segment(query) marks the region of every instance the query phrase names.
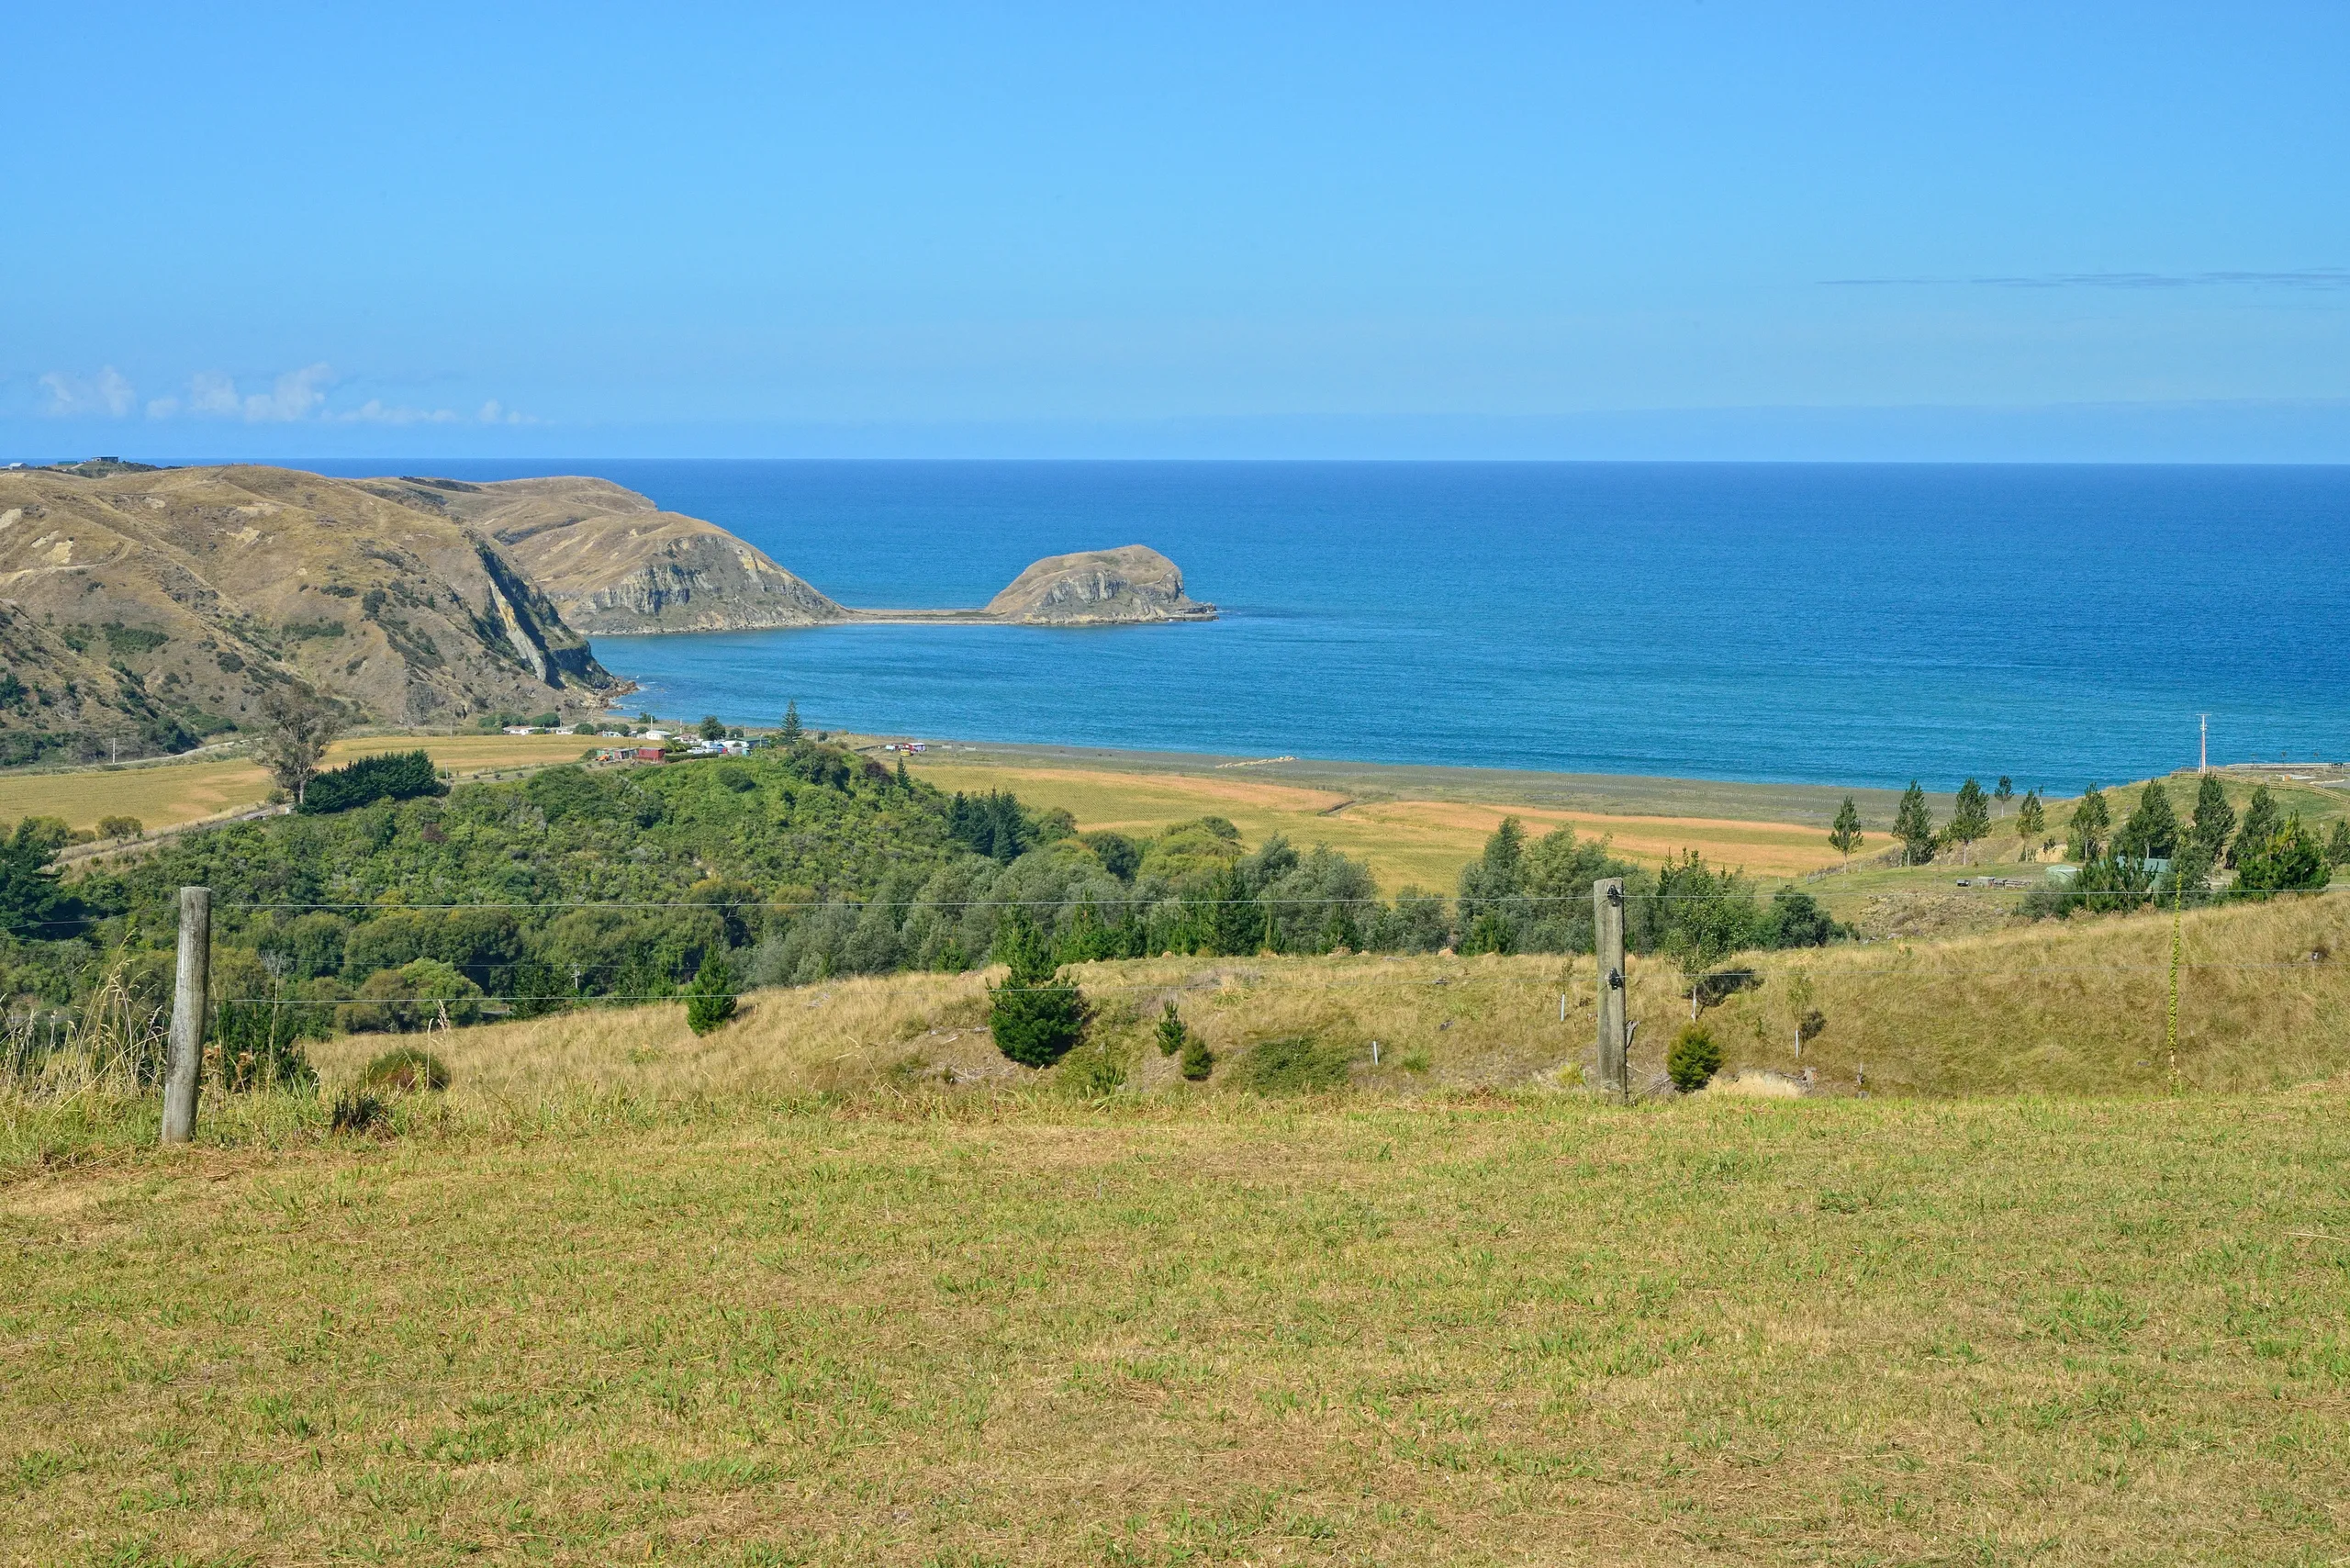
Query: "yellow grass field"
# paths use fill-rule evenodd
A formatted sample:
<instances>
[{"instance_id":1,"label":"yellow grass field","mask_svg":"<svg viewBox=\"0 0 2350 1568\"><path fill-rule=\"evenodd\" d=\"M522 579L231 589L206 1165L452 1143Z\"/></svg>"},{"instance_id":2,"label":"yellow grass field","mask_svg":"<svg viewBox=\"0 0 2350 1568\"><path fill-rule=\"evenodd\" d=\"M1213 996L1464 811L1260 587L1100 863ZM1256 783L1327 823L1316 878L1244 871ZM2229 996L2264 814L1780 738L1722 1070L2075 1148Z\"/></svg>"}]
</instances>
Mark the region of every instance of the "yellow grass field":
<instances>
[{"instance_id":1,"label":"yellow grass field","mask_svg":"<svg viewBox=\"0 0 2350 1568\"><path fill-rule=\"evenodd\" d=\"M1840 863L1841 857L1814 826L1701 818L1599 814L1543 807L1411 800L1349 802L1344 795L1237 775L1148 773L909 759L913 774L943 790L973 792L1010 789L1030 806L1067 808L1083 827L1147 834L1206 813L1227 817L1251 844L1280 832L1303 847L1320 842L1368 859L1388 893L1407 883L1449 893L1463 862L1474 857L1504 815L1516 814L1535 834L1569 823L1585 836L1608 836L1626 857L1655 864L1685 849L1698 849L1712 862L1742 867L1757 877L1790 877ZM1864 854L1884 846L1883 835L1874 835Z\"/></svg>"},{"instance_id":2,"label":"yellow grass field","mask_svg":"<svg viewBox=\"0 0 2350 1568\"><path fill-rule=\"evenodd\" d=\"M0 823L35 814L61 817L75 829L94 828L102 817L125 814L138 819L152 831L255 806L266 799L271 783L260 766L238 757L221 760L0 776ZM591 741L577 736L394 735L352 737L335 743L328 754L328 766L338 766L364 756L424 747L438 764L467 774L576 759Z\"/></svg>"}]
</instances>

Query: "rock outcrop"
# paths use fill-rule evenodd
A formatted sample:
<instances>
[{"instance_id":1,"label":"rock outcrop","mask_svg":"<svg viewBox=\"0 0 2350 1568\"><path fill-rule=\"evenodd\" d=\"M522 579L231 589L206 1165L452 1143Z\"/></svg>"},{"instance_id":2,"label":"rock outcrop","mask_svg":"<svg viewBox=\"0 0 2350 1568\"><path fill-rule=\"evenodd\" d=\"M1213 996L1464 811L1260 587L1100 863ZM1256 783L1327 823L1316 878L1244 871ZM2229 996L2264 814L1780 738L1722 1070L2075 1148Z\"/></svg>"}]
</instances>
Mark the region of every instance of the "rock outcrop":
<instances>
[{"instance_id":1,"label":"rock outcrop","mask_svg":"<svg viewBox=\"0 0 2350 1568\"><path fill-rule=\"evenodd\" d=\"M0 761L180 750L199 735L252 720L269 687L292 678L346 700L367 718L398 723L438 723L487 712L596 711L619 683L500 544L456 518L395 503L357 483L263 465L143 470L92 465L78 472L0 471Z\"/></svg>"},{"instance_id":2,"label":"rock outcrop","mask_svg":"<svg viewBox=\"0 0 2350 1568\"><path fill-rule=\"evenodd\" d=\"M1139 544L1047 557L1032 565L984 608L988 619L1040 625L1093 625L1214 619L1216 607L1187 597L1180 567L1157 551Z\"/></svg>"},{"instance_id":3,"label":"rock outcrop","mask_svg":"<svg viewBox=\"0 0 2350 1568\"><path fill-rule=\"evenodd\" d=\"M505 548L575 630L590 634L755 629L819 624L849 618L842 607L752 546L709 521L665 511L641 494L602 479L565 476L473 484L431 477L365 481L369 488L404 505L441 512L487 533Z\"/></svg>"}]
</instances>

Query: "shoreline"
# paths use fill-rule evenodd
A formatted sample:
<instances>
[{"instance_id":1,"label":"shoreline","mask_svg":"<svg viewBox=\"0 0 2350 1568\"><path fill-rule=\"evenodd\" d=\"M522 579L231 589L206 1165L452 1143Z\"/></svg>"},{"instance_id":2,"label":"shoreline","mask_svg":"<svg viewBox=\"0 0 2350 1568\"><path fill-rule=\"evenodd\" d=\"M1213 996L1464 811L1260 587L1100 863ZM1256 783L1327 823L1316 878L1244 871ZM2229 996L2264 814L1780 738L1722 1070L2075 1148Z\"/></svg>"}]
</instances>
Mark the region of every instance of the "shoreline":
<instances>
[{"instance_id":1,"label":"shoreline","mask_svg":"<svg viewBox=\"0 0 2350 1568\"><path fill-rule=\"evenodd\" d=\"M1848 793L1855 799L1865 821L1891 821L1902 790L1875 787L1566 772L1475 766L1393 763L1293 756L1271 757L946 738L926 741L925 760L968 766L1017 767L1056 767L1145 775L1181 776L1284 784L1338 792L1364 801L1413 799L1495 806L1517 805L1615 815L1669 817L1701 816L1827 827ZM919 737L858 731L834 733L865 752ZM1929 804L1946 818L1953 795L1929 791Z\"/></svg>"}]
</instances>

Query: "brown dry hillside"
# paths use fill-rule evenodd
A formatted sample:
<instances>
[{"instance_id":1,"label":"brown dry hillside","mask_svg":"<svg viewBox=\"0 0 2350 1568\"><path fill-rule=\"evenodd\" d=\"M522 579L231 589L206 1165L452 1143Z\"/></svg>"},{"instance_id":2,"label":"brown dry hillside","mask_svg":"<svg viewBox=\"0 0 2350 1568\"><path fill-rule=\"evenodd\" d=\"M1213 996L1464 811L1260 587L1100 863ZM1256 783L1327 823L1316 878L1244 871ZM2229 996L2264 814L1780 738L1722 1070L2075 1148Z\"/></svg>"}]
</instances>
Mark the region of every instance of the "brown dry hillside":
<instances>
[{"instance_id":1,"label":"brown dry hillside","mask_svg":"<svg viewBox=\"0 0 2350 1568\"><path fill-rule=\"evenodd\" d=\"M42 470L0 473L0 657L10 678L0 687L0 734L17 761L46 754L172 749L189 734L247 722L269 686L294 677L353 701L366 717L396 723L434 723L485 711L595 709L616 682L502 548L484 533L449 518L397 504L356 484L271 466L228 466L113 473L97 478Z\"/></svg>"},{"instance_id":2,"label":"brown dry hillside","mask_svg":"<svg viewBox=\"0 0 2350 1568\"><path fill-rule=\"evenodd\" d=\"M765 628L814 624L845 619L843 608L754 547L706 521L662 510L649 498L603 479L561 476L473 484L432 477L364 481L367 489L404 506L460 521L496 538L577 631L597 634Z\"/></svg>"}]
</instances>

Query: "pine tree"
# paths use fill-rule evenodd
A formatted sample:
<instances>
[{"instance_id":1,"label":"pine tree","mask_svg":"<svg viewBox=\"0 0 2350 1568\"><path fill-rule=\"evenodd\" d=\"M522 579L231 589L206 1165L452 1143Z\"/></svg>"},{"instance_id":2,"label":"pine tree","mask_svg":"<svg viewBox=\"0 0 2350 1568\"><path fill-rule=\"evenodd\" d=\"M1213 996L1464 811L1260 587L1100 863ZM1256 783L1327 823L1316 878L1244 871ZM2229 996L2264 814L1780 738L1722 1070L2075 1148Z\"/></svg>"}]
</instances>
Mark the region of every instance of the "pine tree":
<instances>
[{"instance_id":1,"label":"pine tree","mask_svg":"<svg viewBox=\"0 0 2350 1568\"><path fill-rule=\"evenodd\" d=\"M734 1017L737 1010L734 978L728 961L713 948L705 952L700 966L686 991L687 1022L697 1036L711 1033Z\"/></svg>"},{"instance_id":2,"label":"pine tree","mask_svg":"<svg viewBox=\"0 0 2350 1568\"><path fill-rule=\"evenodd\" d=\"M1039 1069L1055 1063L1080 1040L1085 1021L1084 1005L1079 988L1060 980L1051 946L1023 909L1014 908L997 936L997 952L1011 970L1002 986L990 988L990 1027L999 1048L1009 1059Z\"/></svg>"},{"instance_id":3,"label":"pine tree","mask_svg":"<svg viewBox=\"0 0 2350 1568\"><path fill-rule=\"evenodd\" d=\"M1894 828L1895 834L1904 844L1904 865L1928 864L1932 857L1934 827L1923 790L1919 781L1913 779L1904 793L1897 810Z\"/></svg>"},{"instance_id":4,"label":"pine tree","mask_svg":"<svg viewBox=\"0 0 2350 1568\"><path fill-rule=\"evenodd\" d=\"M1961 846L1962 863L1970 856L1972 843L1989 834L1989 812L1988 800L1976 780L1970 778L1964 781L1956 796L1953 816L1947 831L1948 837Z\"/></svg>"},{"instance_id":5,"label":"pine tree","mask_svg":"<svg viewBox=\"0 0 2350 1568\"><path fill-rule=\"evenodd\" d=\"M2325 852L2330 865L2337 869L2350 865L2350 820L2336 820Z\"/></svg>"},{"instance_id":6,"label":"pine tree","mask_svg":"<svg viewBox=\"0 0 2350 1568\"><path fill-rule=\"evenodd\" d=\"M1188 1036L1181 1048L1178 1065L1181 1075L1189 1081L1204 1081L1212 1073L1214 1059L1203 1038L1194 1033Z\"/></svg>"},{"instance_id":7,"label":"pine tree","mask_svg":"<svg viewBox=\"0 0 2350 1568\"><path fill-rule=\"evenodd\" d=\"M901 790L911 792L912 786L903 756L900 755L896 766L896 784Z\"/></svg>"},{"instance_id":8,"label":"pine tree","mask_svg":"<svg viewBox=\"0 0 2350 1568\"><path fill-rule=\"evenodd\" d=\"M2036 846L2045 829L2045 810L2036 789L2027 792L2018 811L2017 832L2024 849L2036 855Z\"/></svg>"},{"instance_id":9,"label":"pine tree","mask_svg":"<svg viewBox=\"0 0 2350 1568\"><path fill-rule=\"evenodd\" d=\"M726 725L714 715L706 715L698 727L699 735L706 742L713 742L725 738Z\"/></svg>"},{"instance_id":10,"label":"pine tree","mask_svg":"<svg viewBox=\"0 0 2350 1568\"><path fill-rule=\"evenodd\" d=\"M1189 1036L1175 1002L1169 1000L1165 1004L1156 1033L1158 1046L1161 1056L1175 1056L1184 1048Z\"/></svg>"},{"instance_id":11,"label":"pine tree","mask_svg":"<svg viewBox=\"0 0 2350 1568\"><path fill-rule=\"evenodd\" d=\"M2101 789L2093 783L2085 791L2076 809L2067 832L2067 857L2076 863L2084 865L2099 857L2104 850L2107 834L2110 824L2109 808Z\"/></svg>"},{"instance_id":12,"label":"pine tree","mask_svg":"<svg viewBox=\"0 0 2350 1568\"><path fill-rule=\"evenodd\" d=\"M788 702L780 731L780 739L787 744L797 743L804 737L804 731L798 712L795 700Z\"/></svg>"},{"instance_id":13,"label":"pine tree","mask_svg":"<svg viewBox=\"0 0 2350 1568\"><path fill-rule=\"evenodd\" d=\"M2173 858L2177 854L2180 827L2165 790L2159 779L2148 783L2139 805L2114 840L2114 850L2136 858Z\"/></svg>"},{"instance_id":14,"label":"pine tree","mask_svg":"<svg viewBox=\"0 0 2350 1568\"><path fill-rule=\"evenodd\" d=\"M1863 842L1863 833L1854 797L1847 794L1833 823L1830 838L1831 846L1839 850L1844 858L1844 868L1848 873L1851 854Z\"/></svg>"},{"instance_id":15,"label":"pine tree","mask_svg":"<svg viewBox=\"0 0 2350 1568\"><path fill-rule=\"evenodd\" d=\"M1709 1030L1704 1024L1693 1023L1680 1031L1667 1051L1667 1074L1675 1086L1682 1093L1693 1093L1706 1087L1719 1070L1722 1060L1721 1049Z\"/></svg>"},{"instance_id":16,"label":"pine tree","mask_svg":"<svg viewBox=\"0 0 2350 1568\"><path fill-rule=\"evenodd\" d=\"M2255 787L2232 845L2227 852L2226 865L2237 868L2244 856L2263 848L2283 828L2282 814L2263 784Z\"/></svg>"},{"instance_id":17,"label":"pine tree","mask_svg":"<svg viewBox=\"0 0 2350 1568\"><path fill-rule=\"evenodd\" d=\"M2011 778L2008 776L2001 776L1993 793L1995 799L2001 806L2005 806L2014 796Z\"/></svg>"},{"instance_id":18,"label":"pine tree","mask_svg":"<svg viewBox=\"0 0 2350 1568\"><path fill-rule=\"evenodd\" d=\"M2220 777L2206 772L2199 783L2192 817L2193 836L2213 860L2219 859L2225 850L2235 826L2235 813L2228 801Z\"/></svg>"},{"instance_id":19,"label":"pine tree","mask_svg":"<svg viewBox=\"0 0 2350 1568\"><path fill-rule=\"evenodd\" d=\"M2297 814L2258 841L2247 842L2254 812L2247 810L2247 837L2239 837L2240 870L2236 887L2245 890L2320 890L2328 885L2332 869L2323 846L2304 826ZM2255 810L2261 801L2255 794Z\"/></svg>"}]
</instances>

